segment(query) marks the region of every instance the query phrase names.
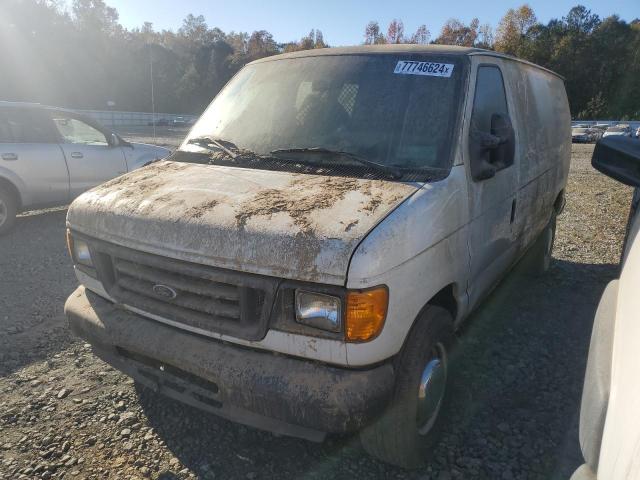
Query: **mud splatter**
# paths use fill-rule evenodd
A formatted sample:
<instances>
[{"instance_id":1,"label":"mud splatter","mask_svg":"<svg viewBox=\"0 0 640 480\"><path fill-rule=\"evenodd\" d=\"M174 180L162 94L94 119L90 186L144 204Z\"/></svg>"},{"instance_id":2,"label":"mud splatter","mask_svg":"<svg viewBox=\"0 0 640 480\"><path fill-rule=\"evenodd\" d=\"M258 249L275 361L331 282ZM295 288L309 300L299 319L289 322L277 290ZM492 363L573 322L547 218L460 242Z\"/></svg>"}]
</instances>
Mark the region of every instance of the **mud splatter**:
<instances>
[{"instance_id":1,"label":"mud splatter","mask_svg":"<svg viewBox=\"0 0 640 480\"><path fill-rule=\"evenodd\" d=\"M243 229L249 219L255 216L272 215L282 212L287 212L303 233L311 234L313 230L310 214L315 211L330 208L337 202L343 199L348 192L357 190L359 183L357 179L337 177L297 177L291 182L288 188L282 189L268 189L259 191L248 201L243 204L236 216L237 226Z\"/></svg>"},{"instance_id":2,"label":"mud splatter","mask_svg":"<svg viewBox=\"0 0 640 480\"><path fill-rule=\"evenodd\" d=\"M345 230L345 232L348 232L359 223L359 220L355 220L346 225Z\"/></svg>"},{"instance_id":3,"label":"mud splatter","mask_svg":"<svg viewBox=\"0 0 640 480\"><path fill-rule=\"evenodd\" d=\"M206 213L215 207L220 202L215 199L214 200L210 200L199 205L190 208L186 213L186 217L191 218L197 219L202 217Z\"/></svg>"}]
</instances>

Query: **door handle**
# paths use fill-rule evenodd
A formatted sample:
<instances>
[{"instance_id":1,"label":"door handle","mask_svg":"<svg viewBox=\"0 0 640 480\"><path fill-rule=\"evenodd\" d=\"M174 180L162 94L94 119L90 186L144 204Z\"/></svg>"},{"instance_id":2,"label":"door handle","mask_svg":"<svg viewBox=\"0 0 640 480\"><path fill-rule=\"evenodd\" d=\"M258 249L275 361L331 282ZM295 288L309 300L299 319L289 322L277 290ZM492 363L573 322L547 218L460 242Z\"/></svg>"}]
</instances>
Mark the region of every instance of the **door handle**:
<instances>
[{"instance_id":1,"label":"door handle","mask_svg":"<svg viewBox=\"0 0 640 480\"><path fill-rule=\"evenodd\" d=\"M83 158L83 154L80 152L72 152L71 155L72 158L76 158L78 159Z\"/></svg>"},{"instance_id":2,"label":"door handle","mask_svg":"<svg viewBox=\"0 0 640 480\"><path fill-rule=\"evenodd\" d=\"M516 205L516 199L513 199L511 209L510 223L513 223L515 219Z\"/></svg>"},{"instance_id":3,"label":"door handle","mask_svg":"<svg viewBox=\"0 0 640 480\"><path fill-rule=\"evenodd\" d=\"M18 160L18 155L15 153L3 153L1 156L2 159L6 161L13 161Z\"/></svg>"}]
</instances>

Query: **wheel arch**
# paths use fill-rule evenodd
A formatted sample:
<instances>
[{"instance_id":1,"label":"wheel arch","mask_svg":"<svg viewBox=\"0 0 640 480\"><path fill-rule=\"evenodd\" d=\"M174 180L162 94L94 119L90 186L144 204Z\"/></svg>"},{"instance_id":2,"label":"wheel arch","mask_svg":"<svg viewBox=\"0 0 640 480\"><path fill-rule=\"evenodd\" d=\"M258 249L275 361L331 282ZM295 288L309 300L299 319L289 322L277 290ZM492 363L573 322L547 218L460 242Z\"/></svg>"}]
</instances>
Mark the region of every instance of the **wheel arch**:
<instances>
[{"instance_id":1,"label":"wheel arch","mask_svg":"<svg viewBox=\"0 0 640 480\"><path fill-rule=\"evenodd\" d=\"M23 200L20 191L16 185L12 181L5 177L0 175L0 188L4 188L11 193L17 202L18 211L22 210L23 204Z\"/></svg>"},{"instance_id":2,"label":"wheel arch","mask_svg":"<svg viewBox=\"0 0 640 480\"><path fill-rule=\"evenodd\" d=\"M565 194L565 189L562 189L558 194L555 199L553 204L553 208L556 215L560 215L564 209L566 203Z\"/></svg>"},{"instance_id":3,"label":"wheel arch","mask_svg":"<svg viewBox=\"0 0 640 480\"><path fill-rule=\"evenodd\" d=\"M415 330L417 325L425 318L425 313L429 308L438 307L447 311L451 316L452 323L451 325L452 329L455 329L455 322L460 309L456 295L457 287L456 283L451 283L443 287L430 298L424 305L414 319L412 324L407 333L402 346L398 354L400 354L404 348L412 334Z\"/></svg>"}]
</instances>

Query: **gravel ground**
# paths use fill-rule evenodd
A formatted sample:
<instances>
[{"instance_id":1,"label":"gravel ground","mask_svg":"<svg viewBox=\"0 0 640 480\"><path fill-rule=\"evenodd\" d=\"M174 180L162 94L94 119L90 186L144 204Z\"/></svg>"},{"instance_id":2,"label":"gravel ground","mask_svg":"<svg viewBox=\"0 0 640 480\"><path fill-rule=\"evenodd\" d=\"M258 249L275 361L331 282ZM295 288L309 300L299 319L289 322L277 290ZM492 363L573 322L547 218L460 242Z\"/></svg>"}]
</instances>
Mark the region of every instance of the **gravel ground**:
<instances>
[{"instance_id":1,"label":"gravel ground","mask_svg":"<svg viewBox=\"0 0 640 480\"><path fill-rule=\"evenodd\" d=\"M64 209L36 212L21 217L14 232L0 239L0 457L0 479L33 478L204 478L303 478L530 479L567 478L581 461L577 438L578 409L593 315L604 285L616 275L631 191L590 169L589 162L593 146L575 144L565 212L559 219L555 258L549 273L535 281L515 270L470 319L461 336L452 367L454 376L441 439L428 466L412 473L379 463L365 455L355 437L331 437L322 445L276 436L232 423L136 388L131 380L95 358L88 345L69 336L62 313L64 300L76 285L64 243ZM172 146L181 140L173 131L161 141Z\"/></svg>"}]
</instances>

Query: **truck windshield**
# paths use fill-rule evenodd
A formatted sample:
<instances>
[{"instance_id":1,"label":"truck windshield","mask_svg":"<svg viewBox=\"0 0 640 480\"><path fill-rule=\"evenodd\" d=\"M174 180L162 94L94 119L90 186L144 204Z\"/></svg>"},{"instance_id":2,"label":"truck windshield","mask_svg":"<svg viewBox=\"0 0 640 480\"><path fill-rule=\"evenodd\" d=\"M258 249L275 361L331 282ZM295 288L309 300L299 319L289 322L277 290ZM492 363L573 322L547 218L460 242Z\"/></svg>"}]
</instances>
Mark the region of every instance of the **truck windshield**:
<instances>
[{"instance_id":1,"label":"truck windshield","mask_svg":"<svg viewBox=\"0 0 640 480\"><path fill-rule=\"evenodd\" d=\"M451 147L458 111L463 73L459 57L426 55L375 54L371 55L332 55L270 60L247 66L235 76L213 101L187 136L179 151L212 155L200 139L215 139L234 146L240 152L310 163L327 168L348 164L351 171L371 169L371 165L396 168L407 178L418 180L421 172L448 172L451 162ZM356 156L369 161L369 167L352 162ZM251 168L261 168L260 162L251 162ZM344 151L353 156L334 154Z\"/></svg>"}]
</instances>

